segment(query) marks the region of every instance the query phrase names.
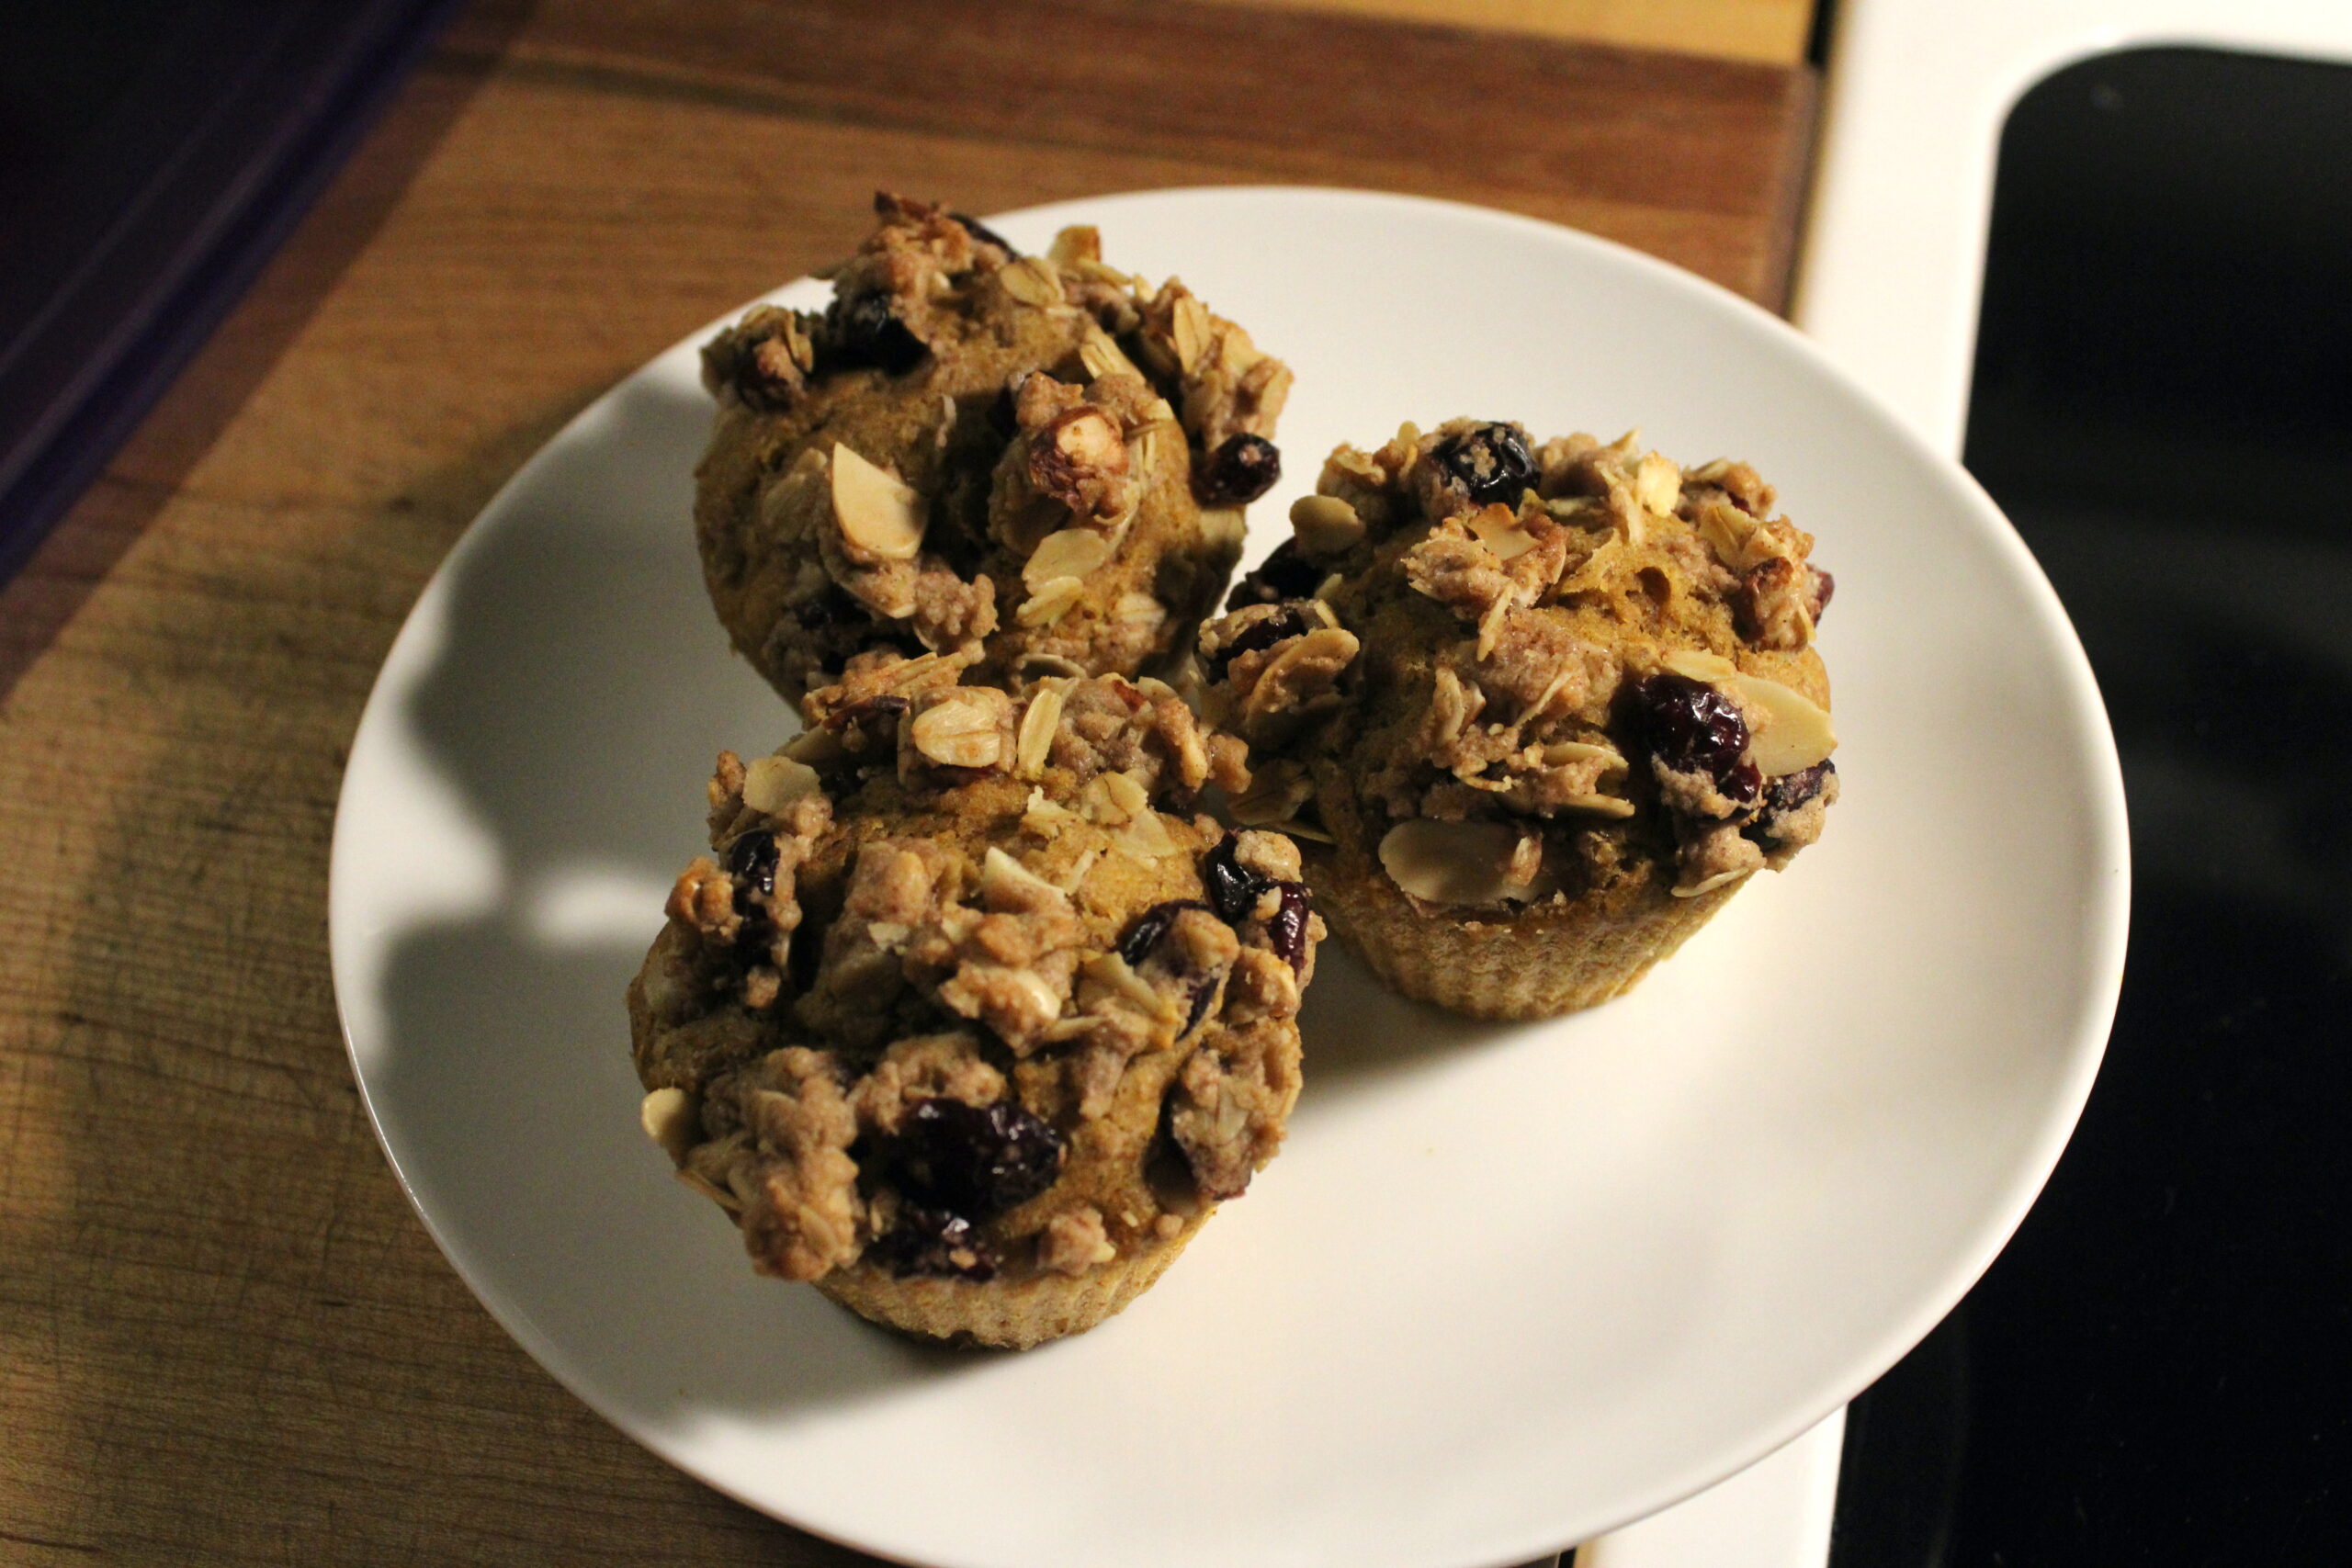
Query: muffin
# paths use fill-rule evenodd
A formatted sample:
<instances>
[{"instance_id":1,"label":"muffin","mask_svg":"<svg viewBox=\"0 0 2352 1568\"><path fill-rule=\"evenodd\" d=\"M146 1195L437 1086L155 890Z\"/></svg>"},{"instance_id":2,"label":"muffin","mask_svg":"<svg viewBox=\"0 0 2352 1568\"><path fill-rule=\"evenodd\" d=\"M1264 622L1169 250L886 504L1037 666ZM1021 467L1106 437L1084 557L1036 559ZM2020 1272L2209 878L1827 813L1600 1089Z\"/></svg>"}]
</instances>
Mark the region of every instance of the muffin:
<instances>
[{"instance_id":1,"label":"muffin","mask_svg":"<svg viewBox=\"0 0 2352 1568\"><path fill-rule=\"evenodd\" d=\"M1160 1275L1221 1201L1239 1196L1279 1146L1301 1082L1297 1011L1325 928L1309 909L1295 846L1279 833L1227 830L1191 809L1212 781L1234 789L1246 778L1232 738L1204 735L1170 687L1113 676L1043 678L1017 694L960 683L980 655L863 655L803 705L808 729L774 756L747 762L723 752L708 791L710 854L686 868L628 1000L644 1124L684 1179L732 1216L758 1271L815 1286L867 1318L921 1337L1017 1348L1084 1329L1117 1311Z\"/></svg>"},{"instance_id":2,"label":"muffin","mask_svg":"<svg viewBox=\"0 0 2352 1568\"><path fill-rule=\"evenodd\" d=\"M1305 839L1307 880L1337 934L1404 994L1485 1018L1544 1017L1620 995L1693 933L1758 868L1781 869L1818 836L1838 793L1826 671L1812 642L1834 581L1809 562L1813 539L1774 511L1774 493L1747 464L1721 460L1686 470L1626 437L1610 446L1578 434L1534 447L1518 424L1457 420L1426 434L1408 425L1375 453L1340 446L1292 514L1295 535L1241 582L1199 644L1210 714L1252 747L1256 778L1234 802L1235 818Z\"/></svg>"},{"instance_id":3,"label":"muffin","mask_svg":"<svg viewBox=\"0 0 2352 1568\"><path fill-rule=\"evenodd\" d=\"M1064 229L1046 256L1023 257L981 224L886 193L876 199L880 226L832 276L835 299L823 313L757 306L704 348L703 378L718 405L712 440L697 470L696 532L708 590L735 646L789 700L833 681L857 653L978 651L970 680L1004 686L1032 673L1148 673L1181 657L1239 558L1243 506L1275 482L1280 457L1271 439L1291 383L1291 372L1172 278L1155 289L1103 264L1095 230Z\"/></svg>"}]
</instances>

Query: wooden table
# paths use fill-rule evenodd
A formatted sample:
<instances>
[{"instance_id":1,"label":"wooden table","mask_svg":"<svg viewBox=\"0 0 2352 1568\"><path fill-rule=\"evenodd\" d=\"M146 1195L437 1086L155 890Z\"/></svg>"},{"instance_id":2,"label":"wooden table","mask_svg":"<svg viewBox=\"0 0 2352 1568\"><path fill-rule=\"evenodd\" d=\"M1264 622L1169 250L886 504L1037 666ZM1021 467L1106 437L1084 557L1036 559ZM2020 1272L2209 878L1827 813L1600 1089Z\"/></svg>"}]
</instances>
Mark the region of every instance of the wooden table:
<instances>
[{"instance_id":1,"label":"wooden table","mask_svg":"<svg viewBox=\"0 0 2352 1568\"><path fill-rule=\"evenodd\" d=\"M1809 142L1812 83L1804 70L1278 11L1070 0L1051 7L763 0L548 2L526 15L486 0L450 33L255 289L28 568L0 596L0 1562L708 1563L865 1562L728 1502L640 1450L564 1393L495 1327L441 1258L400 1194L362 1118L336 1026L324 944L326 853L341 765L379 661L429 572L500 481L577 408L695 323L851 246L876 186L943 197L973 212L1136 186L1226 182L1330 182L1437 194L1529 212L1629 242L1777 305Z\"/></svg>"}]
</instances>

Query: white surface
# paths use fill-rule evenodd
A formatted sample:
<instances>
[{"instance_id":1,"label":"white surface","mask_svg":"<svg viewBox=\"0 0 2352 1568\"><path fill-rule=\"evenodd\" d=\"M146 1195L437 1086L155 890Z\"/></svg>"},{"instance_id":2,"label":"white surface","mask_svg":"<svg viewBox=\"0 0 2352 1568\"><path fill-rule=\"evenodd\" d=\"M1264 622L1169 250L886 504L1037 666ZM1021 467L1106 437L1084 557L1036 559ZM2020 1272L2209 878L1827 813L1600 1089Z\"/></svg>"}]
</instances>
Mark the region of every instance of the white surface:
<instances>
[{"instance_id":1,"label":"white surface","mask_svg":"<svg viewBox=\"0 0 2352 1568\"><path fill-rule=\"evenodd\" d=\"M2352 4L2334 0L1840 0L1819 156L1793 319L1940 450L1958 452L1965 422L1997 140L2015 100L2039 81L2075 60L2121 47L2180 43L2352 61Z\"/></svg>"},{"instance_id":2,"label":"white surface","mask_svg":"<svg viewBox=\"0 0 2352 1568\"><path fill-rule=\"evenodd\" d=\"M655 929L662 889L698 843L701 784L715 748L767 749L789 729L785 708L726 650L703 598L684 514L708 416L684 343L588 411L515 478L451 555L396 645L355 742L337 824L331 905L334 976L356 1071L385 1146L436 1240L500 1321L567 1386L657 1452L752 1505L887 1555L952 1565L1472 1568L1522 1560L1657 1510L1786 1443L1873 1379L1943 1314L2003 1244L2064 1143L2105 1041L2121 957L2127 874L2116 762L2085 664L2044 581L1983 495L1769 315L1636 254L1530 220L1402 197L1227 189L1098 199L991 222L1033 247L1060 221L1099 221L1120 265L1183 276L1297 368L1285 484L1255 511L1260 552L1330 444L1465 412L1521 418L1540 433L1643 424L1659 448L1688 460L1735 452L1770 475L1841 584L1826 628L1848 786L1826 839L1784 877L1763 877L1631 998L1544 1026L1481 1027L1396 1001L1334 951L1306 1010L1309 1081L1286 1152L1142 1302L1094 1334L1012 1359L936 1353L867 1328L806 1291L752 1278L722 1216L673 1181L638 1131L619 993Z\"/></svg>"},{"instance_id":3,"label":"white surface","mask_svg":"<svg viewBox=\"0 0 2352 1568\"><path fill-rule=\"evenodd\" d=\"M1575 1568L1766 1568L1767 1564L1817 1568L1826 1561L1836 1502L1844 1413L1842 1409L1807 1433L1752 1466L1680 1505L1592 1541L1578 1552Z\"/></svg>"}]
</instances>

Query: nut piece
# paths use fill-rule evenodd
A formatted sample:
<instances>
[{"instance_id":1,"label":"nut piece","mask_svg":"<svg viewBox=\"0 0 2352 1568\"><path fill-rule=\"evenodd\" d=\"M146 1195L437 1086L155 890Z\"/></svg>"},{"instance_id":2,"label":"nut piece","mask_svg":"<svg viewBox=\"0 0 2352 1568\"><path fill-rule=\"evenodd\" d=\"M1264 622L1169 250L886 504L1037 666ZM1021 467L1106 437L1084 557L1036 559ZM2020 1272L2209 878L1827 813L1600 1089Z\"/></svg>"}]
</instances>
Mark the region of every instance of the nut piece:
<instances>
[{"instance_id":1,"label":"nut piece","mask_svg":"<svg viewBox=\"0 0 2352 1568\"><path fill-rule=\"evenodd\" d=\"M1513 867L1523 863L1522 830L1513 824L1495 822L1457 822L1416 818L1395 825L1384 838L1379 848L1380 860L1393 881L1407 894L1433 903L1480 905L1525 897L1532 891L1532 882L1516 879Z\"/></svg>"},{"instance_id":2,"label":"nut piece","mask_svg":"<svg viewBox=\"0 0 2352 1568\"><path fill-rule=\"evenodd\" d=\"M1025 257L1000 268L997 277L1008 294L1023 304L1043 308L1062 304L1066 299L1057 270L1052 263L1035 257Z\"/></svg>"},{"instance_id":3,"label":"nut piece","mask_svg":"<svg viewBox=\"0 0 2352 1568\"><path fill-rule=\"evenodd\" d=\"M1634 472L1633 487L1635 498L1647 513L1670 517L1680 501L1681 475L1676 464L1653 451L1642 457Z\"/></svg>"},{"instance_id":4,"label":"nut piece","mask_svg":"<svg viewBox=\"0 0 2352 1568\"><path fill-rule=\"evenodd\" d=\"M1040 682L1030 696L1019 728L1016 744L1016 770L1020 777L1035 779L1040 775L1049 756L1052 742L1065 707L1068 687L1063 680L1049 680Z\"/></svg>"},{"instance_id":5,"label":"nut piece","mask_svg":"<svg viewBox=\"0 0 2352 1568\"><path fill-rule=\"evenodd\" d=\"M997 715L982 702L951 696L925 709L913 720L910 734L915 749L930 761L944 766L982 768L995 765L1002 751L1002 742Z\"/></svg>"},{"instance_id":6,"label":"nut piece","mask_svg":"<svg viewBox=\"0 0 2352 1568\"><path fill-rule=\"evenodd\" d=\"M1066 529L1047 536L1037 547L1023 568L1023 582L1034 592L1048 581L1064 577L1083 578L1101 567L1112 554L1111 542L1102 534L1090 529Z\"/></svg>"},{"instance_id":7,"label":"nut piece","mask_svg":"<svg viewBox=\"0 0 2352 1568\"><path fill-rule=\"evenodd\" d=\"M831 490L834 514L848 554L861 564L913 559L921 547L926 525L915 492L885 469L880 468L846 446L836 443L831 452Z\"/></svg>"},{"instance_id":8,"label":"nut piece","mask_svg":"<svg viewBox=\"0 0 2352 1568\"><path fill-rule=\"evenodd\" d=\"M1766 678L1745 673L1719 679L1718 685L1755 715L1749 756L1766 777L1777 777L1806 769L1826 759L1837 746L1828 714L1795 690Z\"/></svg>"},{"instance_id":9,"label":"nut piece","mask_svg":"<svg viewBox=\"0 0 2352 1568\"><path fill-rule=\"evenodd\" d=\"M1679 649L1666 655L1661 661L1668 671L1690 679L1709 683L1720 682L1738 673L1737 667L1729 660L1714 655L1697 650Z\"/></svg>"},{"instance_id":10,"label":"nut piece","mask_svg":"<svg viewBox=\"0 0 2352 1568\"><path fill-rule=\"evenodd\" d=\"M698 1127L695 1103L685 1090L673 1086L657 1089L646 1095L640 1106L640 1124L647 1135L668 1153L674 1163L683 1165L688 1152L698 1140Z\"/></svg>"},{"instance_id":11,"label":"nut piece","mask_svg":"<svg viewBox=\"0 0 2352 1568\"><path fill-rule=\"evenodd\" d=\"M1310 555L1325 556L1341 554L1363 539L1367 528L1352 505L1340 497L1317 494L1303 497L1293 504L1289 514L1300 549Z\"/></svg>"},{"instance_id":12,"label":"nut piece","mask_svg":"<svg viewBox=\"0 0 2352 1568\"><path fill-rule=\"evenodd\" d=\"M1032 628L1054 623L1074 607L1085 592L1084 581L1075 576L1063 576L1047 581L1037 587L1017 610L1015 617L1019 625Z\"/></svg>"},{"instance_id":13,"label":"nut piece","mask_svg":"<svg viewBox=\"0 0 2352 1568\"><path fill-rule=\"evenodd\" d=\"M816 771L805 763L781 754L755 760L747 766L741 794L746 806L770 816L781 814L793 801L818 792L820 784Z\"/></svg>"},{"instance_id":14,"label":"nut piece","mask_svg":"<svg viewBox=\"0 0 2352 1568\"><path fill-rule=\"evenodd\" d=\"M1537 540L1518 525L1514 518L1499 506L1488 508L1466 520L1466 525L1474 536L1500 560L1507 562L1536 547Z\"/></svg>"}]
</instances>

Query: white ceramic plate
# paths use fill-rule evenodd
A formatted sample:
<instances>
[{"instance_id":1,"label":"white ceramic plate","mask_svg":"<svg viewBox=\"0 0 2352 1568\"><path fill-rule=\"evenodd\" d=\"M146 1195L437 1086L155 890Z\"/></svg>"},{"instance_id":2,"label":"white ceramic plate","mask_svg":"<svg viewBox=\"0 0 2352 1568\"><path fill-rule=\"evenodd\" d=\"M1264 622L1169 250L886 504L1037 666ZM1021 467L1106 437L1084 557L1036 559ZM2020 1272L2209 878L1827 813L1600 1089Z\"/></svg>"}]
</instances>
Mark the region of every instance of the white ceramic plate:
<instances>
[{"instance_id":1,"label":"white ceramic plate","mask_svg":"<svg viewBox=\"0 0 2352 1568\"><path fill-rule=\"evenodd\" d=\"M2057 1156L2100 1056L2121 964L2127 863L2118 771L2094 684L2054 596L1995 507L1780 322L1712 286L1623 249L1541 223L1449 204L1326 190L1222 189L1110 197L989 220L1026 249L1067 221L1098 222L1119 265L1184 279L1296 368L1283 486L1254 511L1252 559L1272 546L1329 446L1464 413L1520 419L1540 434L1633 426L1680 460L1744 456L1771 479L1840 584L1821 643L1835 679L1844 795L1824 840L1783 876L1764 875L1636 995L1587 1015L1530 1027L1477 1026L1395 999L1333 949L1305 1011L1309 1078L1286 1150L1153 1292L1095 1333L1018 1357L938 1352L875 1331L805 1290L753 1278L734 1233L639 1134L622 1001L675 869L700 848L701 787L717 748L764 752L789 732L788 710L729 652L703 596L686 513L708 415L690 339L623 382L526 466L452 552L395 645L354 743L335 833L331 905L334 981L356 1073L390 1158L437 1241L498 1320L565 1385L654 1451L753 1506L888 1557L962 1568L1471 1568L1527 1559L1675 1502L1765 1453L1862 1388L1946 1313L2006 1240Z\"/></svg>"}]
</instances>

